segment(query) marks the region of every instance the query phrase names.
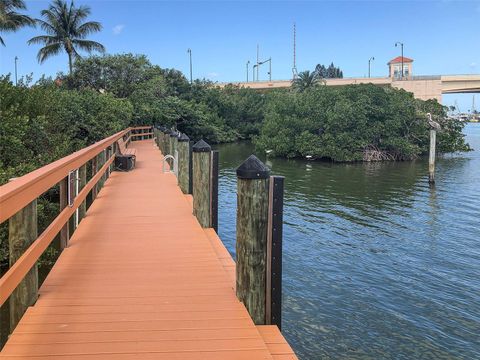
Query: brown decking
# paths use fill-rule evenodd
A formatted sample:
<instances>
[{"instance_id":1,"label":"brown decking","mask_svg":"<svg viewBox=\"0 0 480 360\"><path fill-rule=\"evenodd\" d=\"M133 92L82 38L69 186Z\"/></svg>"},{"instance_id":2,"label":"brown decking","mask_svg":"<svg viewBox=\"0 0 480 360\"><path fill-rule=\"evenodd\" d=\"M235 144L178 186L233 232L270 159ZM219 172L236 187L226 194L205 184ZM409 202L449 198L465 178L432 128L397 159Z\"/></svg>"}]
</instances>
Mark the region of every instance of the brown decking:
<instances>
[{"instance_id":1,"label":"brown decking","mask_svg":"<svg viewBox=\"0 0 480 360\"><path fill-rule=\"evenodd\" d=\"M161 154L150 140L131 143L137 150L137 168L129 173L114 172L109 178L41 288L38 302L26 312L0 355L1 359L178 359L296 359L293 354L283 338L275 327L255 327L244 307L237 299L234 292L235 264L214 232L202 229L192 214L191 201L179 191L174 174L161 174Z\"/></svg>"}]
</instances>

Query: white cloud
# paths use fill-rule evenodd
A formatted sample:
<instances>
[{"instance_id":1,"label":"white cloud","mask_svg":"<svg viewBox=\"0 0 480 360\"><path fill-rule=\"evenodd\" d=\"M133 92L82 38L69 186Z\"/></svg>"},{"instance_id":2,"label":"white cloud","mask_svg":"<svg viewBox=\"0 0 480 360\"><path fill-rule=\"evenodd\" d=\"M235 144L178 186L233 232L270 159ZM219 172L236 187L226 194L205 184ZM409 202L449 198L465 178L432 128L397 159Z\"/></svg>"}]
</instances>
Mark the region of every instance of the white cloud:
<instances>
[{"instance_id":1,"label":"white cloud","mask_svg":"<svg viewBox=\"0 0 480 360\"><path fill-rule=\"evenodd\" d=\"M470 67L472 67L472 68L477 66L477 63L476 62L472 62L471 64L470 62Z\"/></svg>"},{"instance_id":2,"label":"white cloud","mask_svg":"<svg viewBox=\"0 0 480 360\"><path fill-rule=\"evenodd\" d=\"M207 74L207 77L210 78L215 78L219 76L219 74L215 72L211 72Z\"/></svg>"},{"instance_id":3,"label":"white cloud","mask_svg":"<svg viewBox=\"0 0 480 360\"><path fill-rule=\"evenodd\" d=\"M119 35L124 30L125 26L124 24L119 24L115 26L114 26L112 30L114 35Z\"/></svg>"}]
</instances>

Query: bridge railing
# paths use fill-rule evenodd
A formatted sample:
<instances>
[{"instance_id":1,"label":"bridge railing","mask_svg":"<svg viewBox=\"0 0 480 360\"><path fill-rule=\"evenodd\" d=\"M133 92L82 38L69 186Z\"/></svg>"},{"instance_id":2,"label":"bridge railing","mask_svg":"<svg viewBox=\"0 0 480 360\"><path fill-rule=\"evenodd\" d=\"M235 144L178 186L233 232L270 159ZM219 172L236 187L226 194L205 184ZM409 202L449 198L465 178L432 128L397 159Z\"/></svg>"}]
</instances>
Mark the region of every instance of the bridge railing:
<instances>
[{"instance_id":1,"label":"bridge railing","mask_svg":"<svg viewBox=\"0 0 480 360\"><path fill-rule=\"evenodd\" d=\"M71 218L76 216L76 224L85 215L87 195L91 192L93 201L98 191L113 169L113 165L117 151L117 141L122 137L127 144L133 140L153 137L153 131L151 125L142 127L128 128L76 152L18 178L13 179L8 183L0 187L0 224L9 220L9 235L10 247L17 251L16 261L0 279L0 307L16 291L24 291L24 287L17 289L18 285L30 275L31 270L35 268L36 277L36 264L40 257L60 232L60 250L68 245L69 231L68 227ZM37 231L36 200L40 196L60 183L60 213L38 237ZM27 307L36 301L36 288L32 299L28 300L17 313L23 314ZM91 166L91 176L87 183L87 165ZM83 209L82 215L78 213L79 208ZM38 287L38 280L32 282ZM17 243L11 244L13 238ZM17 295L16 300L23 297Z\"/></svg>"}]
</instances>

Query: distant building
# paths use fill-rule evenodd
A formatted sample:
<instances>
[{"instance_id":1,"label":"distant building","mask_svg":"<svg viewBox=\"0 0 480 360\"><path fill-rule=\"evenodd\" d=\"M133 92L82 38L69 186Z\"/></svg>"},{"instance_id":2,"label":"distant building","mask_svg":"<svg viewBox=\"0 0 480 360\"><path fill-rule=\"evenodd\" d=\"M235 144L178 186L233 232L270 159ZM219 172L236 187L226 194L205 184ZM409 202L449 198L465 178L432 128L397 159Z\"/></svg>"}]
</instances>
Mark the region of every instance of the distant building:
<instances>
[{"instance_id":1,"label":"distant building","mask_svg":"<svg viewBox=\"0 0 480 360\"><path fill-rule=\"evenodd\" d=\"M395 80L399 80L402 79L402 62L403 64L403 78L408 79L412 74L412 67L413 59L405 57L398 56L390 61L387 65L389 66L389 77Z\"/></svg>"}]
</instances>

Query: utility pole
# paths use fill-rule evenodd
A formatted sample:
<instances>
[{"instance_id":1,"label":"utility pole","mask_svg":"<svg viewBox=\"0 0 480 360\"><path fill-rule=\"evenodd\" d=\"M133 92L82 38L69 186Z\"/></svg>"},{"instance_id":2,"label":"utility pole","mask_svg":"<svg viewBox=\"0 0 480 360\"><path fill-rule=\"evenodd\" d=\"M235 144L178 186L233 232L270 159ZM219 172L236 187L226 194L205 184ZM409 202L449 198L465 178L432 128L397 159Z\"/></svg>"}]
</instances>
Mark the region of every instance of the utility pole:
<instances>
[{"instance_id":1,"label":"utility pole","mask_svg":"<svg viewBox=\"0 0 480 360\"><path fill-rule=\"evenodd\" d=\"M16 55L14 61L15 59L15 86L19 85L18 84L18 81L17 66L18 57Z\"/></svg>"},{"instance_id":2,"label":"utility pole","mask_svg":"<svg viewBox=\"0 0 480 360\"><path fill-rule=\"evenodd\" d=\"M249 67L250 61L248 60L246 64L246 81L248 84L249 78Z\"/></svg>"},{"instance_id":3,"label":"utility pole","mask_svg":"<svg viewBox=\"0 0 480 360\"><path fill-rule=\"evenodd\" d=\"M194 83L193 82L192 71L192 52L190 48L187 51L188 54L189 52L190 68L190 84Z\"/></svg>"},{"instance_id":4,"label":"utility pole","mask_svg":"<svg viewBox=\"0 0 480 360\"><path fill-rule=\"evenodd\" d=\"M401 68L402 66L401 73L401 78L403 81L404 75L404 57L403 52L404 44L401 42L396 42L395 45L396 48L399 44L401 47Z\"/></svg>"},{"instance_id":5,"label":"utility pole","mask_svg":"<svg viewBox=\"0 0 480 360\"><path fill-rule=\"evenodd\" d=\"M371 76L371 62L375 60L375 58L373 57L371 57L368 62L368 78L372 77Z\"/></svg>"},{"instance_id":6,"label":"utility pole","mask_svg":"<svg viewBox=\"0 0 480 360\"><path fill-rule=\"evenodd\" d=\"M254 64L252 68L252 72L253 82L255 82L255 72L257 67L258 69L258 64ZM257 80L258 82L258 77Z\"/></svg>"}]
</instances>

